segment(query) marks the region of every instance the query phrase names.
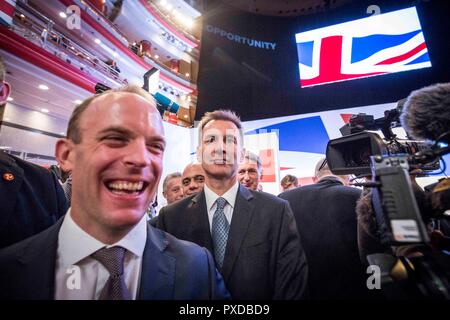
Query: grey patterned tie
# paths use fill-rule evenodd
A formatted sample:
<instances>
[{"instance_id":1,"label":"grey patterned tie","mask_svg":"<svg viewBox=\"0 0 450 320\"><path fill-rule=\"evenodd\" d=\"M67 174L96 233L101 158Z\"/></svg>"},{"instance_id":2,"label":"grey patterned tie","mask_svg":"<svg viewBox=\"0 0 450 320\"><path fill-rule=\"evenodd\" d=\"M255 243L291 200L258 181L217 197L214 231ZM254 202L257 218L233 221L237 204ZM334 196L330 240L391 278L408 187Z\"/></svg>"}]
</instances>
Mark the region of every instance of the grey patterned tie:
<instances>
[{"instance_id":1,"label":"grey patterned tie","mask_svg":"<svg viewBox=\"0 0 450 320\"><path fill-rule=\"evenodd\" d=\"M125 248L117 246L118 247L102 248L91 255L94 259L98 260L108 271L110 275L100 295L99 300L131 300L131 295L124 281L124 266Z\"/></svg>"},{"instance_id":2,"label":"grey patterned tie","mask_svg":"<svg viewBox=\"0 0 450 320\"><path fill-rule=\"evenodd\" d=\"M224 198L220 197L216 200L217 207L215 212L213 216L212 225L212 234L214 249L215 260L220 270L222 268L227 242L229 228L229 224L225 216L224 211L227 202Z\"/></svg>"}]
</instances>

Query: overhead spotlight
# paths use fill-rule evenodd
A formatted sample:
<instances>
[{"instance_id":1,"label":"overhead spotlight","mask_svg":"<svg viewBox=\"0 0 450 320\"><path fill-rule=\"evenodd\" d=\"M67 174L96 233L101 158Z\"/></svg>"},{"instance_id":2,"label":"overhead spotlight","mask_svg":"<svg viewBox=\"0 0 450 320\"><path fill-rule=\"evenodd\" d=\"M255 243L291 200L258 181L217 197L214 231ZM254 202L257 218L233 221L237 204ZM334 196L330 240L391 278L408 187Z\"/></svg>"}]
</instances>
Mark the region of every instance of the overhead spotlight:
<instances>
[{"instance_id":1,"label":"overhead spotlight","mask_svg":"<svg viewBox=\"0 0 450 320\"><path fill-rule=\"evenodd\" d=\"M184 115L184 118L187 119L188 117L188 115Z\"/></svg>"},{"instance_id":2,"label":"overhead spotlight","mask_svg":"<svg viewBox=\"0 0 450 320\"><path fill-rule=\"evenodd\" d=\"M115 51L114 50L113 55L114 57L118 57L119 54Z\"/></svg>"},{"instance_id":3,"label":"overhead spotlight","mask_svg":"<svg viewBox=\"0 0 450 320\"><path fill-rule=\"evenodd\" d=\"M101 40L97 38L93 41L97 44L100 44L101 42Z\"/></svg>"},{"instance_id":4,"label":"overhead spotlight","mask_svg":"<svg viewBox=\"0 0 450 320\"><path fill-rule=\"evenodd\" d=\"M160 57L158 55L154 55L154 58L157 59Z\"/></svg>"},{"instance_id":5,"label":"overhead spotlight","mask_svg":"<svg viewBox=\"0 0 450 320\"><path fill-rule=\"evenodd\" d=\"M191 75L189 73L185 73L185 76L188 77Z\"/></svg>"},{"instance_id":6,"label":"overhead spotlight","mask_svg":"<svg viewBox=\"0 0 450 320\"><path fill-rule=\"evenodd\" d=\"M78 99L74 101L76 103L74 104L78 104L77 105L82 103L82 101Z\"/></svg>"},{"instance_id":7,"label":"overhead spotlight","mask_svg":"<svg viewBox=\"0 0 450 320\"><path fill-rule=\"evenodd\" d=\"M188 52L192 52L192 48L189 47L187 50Z\"/></svg>"},{"instance_id":8,"label":"overhead spotlight","mask_svg":"<svg viewBox=\"0 0 450 320\"><path fill-rule=\"evenodd\" d=\"M50 112L49 111L48 109L44 108L43 109L42 107L41 112L46 113Z\"/></svg>"},{"instance_id":9,"label":"overhead spotlight","mask_svg":"<svg viewBox=\"0 0 450 320\"><path fill-rule=\"evenodd\" d=\"M66 19L64 18L68 18L67 17L66 13L62 12L59 12L59 15L60 17Z\"/></svg>"},{"instance_id":10,"label":"overhead spotlight","mask_svg":"<svg viewBox=\"0 0 450 320\"><path fill-rule=\"evenodd\" d=\"M8 97L7 100L9 102L13 101L14 99L12 97Z\"/></svg>"},{"instance_id":11,"label":"overhead spotlight","mask_svg":"<svg viewBox=\"0 0 450 320\"><path fill-rule=\"evenodd\" d=\"M49 90L49 87L48 86L44 84L41 84L37 87L41 90Z\"/></svg>"},{"instance_id":12,"label":"overhead spotlight","mask_svg":"<svg viewBox=\"0 0 450 320\"><path fill-rule=\"evenodd\" d=\"M25 18L25 15L21 14L20 15L21 18Z\"/></svg>"}]
</instances>

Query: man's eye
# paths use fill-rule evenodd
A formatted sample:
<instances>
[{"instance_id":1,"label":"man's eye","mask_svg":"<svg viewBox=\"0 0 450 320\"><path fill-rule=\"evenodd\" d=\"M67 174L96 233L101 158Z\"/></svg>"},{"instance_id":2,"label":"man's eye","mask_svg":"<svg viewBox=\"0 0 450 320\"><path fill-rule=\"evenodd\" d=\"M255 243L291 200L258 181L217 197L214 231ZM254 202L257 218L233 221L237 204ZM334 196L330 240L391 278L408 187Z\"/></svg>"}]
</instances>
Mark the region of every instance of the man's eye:
<instances>
[{"instance_id":1,"label":"man's eye","mask_svg":"<svg viewBox=\"0 0 450 320\"><path fill-rule=\"evenodd\" d=\"M210 136L205 139L205 143L211 143L215 141L215 137L214 136Z\"/></svg>"},{"instance_id":2,"label":"man's eye","mask_svg":"<svg viewBox=\"0 0 450 320\"><path fill-rule=\"evenodd\" d=\"M183 180L182 182L183 186L185 186L189 185L190 181L191 180Z\"/></svg>"},{"instance_id":3,"label":"man's eye","mask_svg":"<svg viewBox=\"0 0 450 320\"><path fill-rule=\"evenodd\" d=\"M164 151L165 149L164 145L158 143L156 144L152 144L149 146L153 149L159 150L160 151Z\"/></svg>"},{"instance_id":4,"label":"man's eye","mask_svg":"<svg viewBox=\"0 0 450 320\"><path fill-rule=\"evenodd\" d=\"M235 143L236 141L235 137L233 136L227 136L226 138L226 142L229 143Z\"/></svg>"}]
</instances>

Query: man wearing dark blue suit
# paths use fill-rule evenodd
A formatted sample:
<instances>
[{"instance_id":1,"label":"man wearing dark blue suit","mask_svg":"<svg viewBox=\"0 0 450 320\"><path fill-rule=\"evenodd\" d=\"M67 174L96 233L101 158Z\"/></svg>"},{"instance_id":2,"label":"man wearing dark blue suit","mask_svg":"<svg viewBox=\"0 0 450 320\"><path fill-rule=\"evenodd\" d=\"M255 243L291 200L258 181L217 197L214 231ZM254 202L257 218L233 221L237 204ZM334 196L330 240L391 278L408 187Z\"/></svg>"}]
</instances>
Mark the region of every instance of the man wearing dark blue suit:
<instances>
[{"instance_id":1,"label":"man wearing dark blue suit","mask_svg":"<svg viewBox=\"0 0 450 320\"><path fill-rule=\"evenodd\" d=\"M145 213L156 191L162 172L162 162L165 145L162 121L153 98L139 87L127 87L105 92L87 99L75 109L69 121L67 138L57 141L56 154L62 169L72 173L72 196L71 207L65 216L54 226L33 237L0 251L0 298L21 299L109 299L115 300L132 299L227 299L229 295L208 251L194 244L179 240L147 224Z\"/></svg>"},{"instance_id":2,"label":"man wearing dark blue suit","mask_svg":"<svg viewBox=\"0 0 450 320\"><path fill-rule=\"evenodd\" d=\"M361 193L360 189L345 186L346 177L333 175L329 169L325 157L317 163L315 170L314 184L296 188L282 193L279 197L290 202L299 229L300 235L310 269L308 283L310 298L315 300L330 299L366 299L370 297L366 284L367 277L365 270L360 262L357 239L357 221L355 208Z\"/></svg>"},{"instance_id":3,"label":"man wearing dark blue suit","mask_svg":"<svg viewBox=\"0 0 450 320\"><path fill-rule=\"evenodd\" d=\"M162 208L158 217L157 226L181 239L194 242L208 249L213 253L226 285L233 299L243 300L256 299L281 299L285 300L300 299L305 296L307 280L307 266L304 253L300 243L295 221L288 202L266 193L249 190L239 184L237 176L238 167L244 156L242 127L240 121L236 114L228 110L219 110L205 114L199 125L199 146L197 154L206 175L205 185L202 192Z\"/></svg>"},{"instance_id":4,"label":"man wearing dark blue suit","mask_svg":"<svg viewBox=\"0 0 450 320\"><path fill-rule=\"evenodd\" d=\"M67 209L67 203L62 189L55 175L46 169L8 154L4 152L0 151L0 245L0 249L36 234L44 230L54 224L60 217L64 215ZM5 105L10 92L10 85L4 81L5 75L5 69L3 60L0 56L0 116Z\"/></svg>"}]
</instances>

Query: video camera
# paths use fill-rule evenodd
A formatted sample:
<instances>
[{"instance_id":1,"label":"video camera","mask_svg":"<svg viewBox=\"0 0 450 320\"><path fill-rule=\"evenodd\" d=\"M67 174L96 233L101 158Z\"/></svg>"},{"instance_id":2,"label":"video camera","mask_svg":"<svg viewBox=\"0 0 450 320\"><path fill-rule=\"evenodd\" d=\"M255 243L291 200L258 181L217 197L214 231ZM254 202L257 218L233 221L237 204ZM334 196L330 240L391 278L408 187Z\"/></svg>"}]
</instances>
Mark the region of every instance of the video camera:
<instances>
[{"instance_id":1,"label":"video camera","mask_svg":"<svg viewBox=\"0 0 450 320\"><path fill-rule=\"evenodd\" d=\"M327 146L326 155L330 170L335 174L353 174L363 176L371 176L371 180L356 185L372 188L371 193L372 208L375 214L377 234L381 244L395 248L408 247L425 248L420 257L412 258L382 253L367 255L368 262L379 266L382 270L382 282L388 289L390 297L397 298L411 297L409 289L403 291L399 288L408 288L418 293L417 297L425 297L450 299L450 248L432 249L430 243L431 222L438 222L448 218L450 190L449 178L442 179L432 192L426 194L419 188L415 188L412 176L438 170L441 157L450 152L450 84L440 84L413 92L408 98L403 111L403 106L406 99L399 102L396 108L385 112L384 117L377 119L370 115L360 114L352 116L348 124L341 128L342 138L330 140ZM409 135L419 139L398 139L391 129L400 126L400 121ZM438 201L439 205L431 205L434 196Z\"/></svg>"},{"instance_id":2,"label":"video camera","mask_svg":"<svg viewBox=\"0 0 450 320\"><path fill-rule=\"evenodd\" d=\"M403 107L404 100L401 100L395 109L385 111L384 117L376 119L371 115L361 114L353 115L350 119L349 123L343 126L340 130L344 137L334 139L329 141L327 148L326 155L329 167L334 174L341 175L347 174L362 175L371 175L371 169L370 156L379 155L385 156L390 155L405 154L410 156L412 168L420 168L422 173L433 171L439 169L439 162L436 158L424 163L413 160L413 156L419 152L428 150L432 147L432 143L426 141L406 139L399 139L391 129L397 127L401 127L399 118Z\"/></svg>"}]
</instances>

